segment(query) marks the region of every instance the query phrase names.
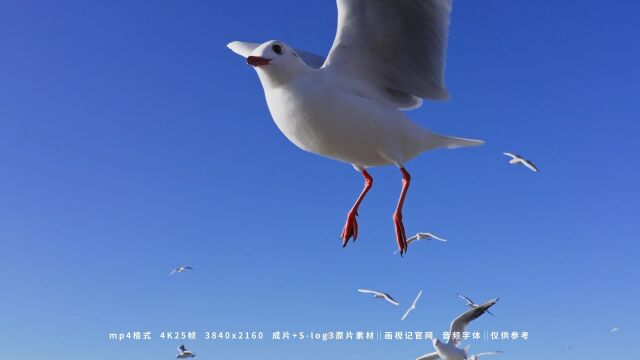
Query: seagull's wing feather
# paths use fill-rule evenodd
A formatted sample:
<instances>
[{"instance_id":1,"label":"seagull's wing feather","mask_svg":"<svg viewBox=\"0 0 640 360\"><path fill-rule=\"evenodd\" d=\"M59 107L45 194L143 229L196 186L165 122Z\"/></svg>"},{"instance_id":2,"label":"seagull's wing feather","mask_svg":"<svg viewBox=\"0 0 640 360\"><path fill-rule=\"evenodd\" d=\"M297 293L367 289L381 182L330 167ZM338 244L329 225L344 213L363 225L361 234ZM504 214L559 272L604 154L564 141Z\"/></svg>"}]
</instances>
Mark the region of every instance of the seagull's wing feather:
<instances>
[{"instance_id":1,"label":"seagull's wing feather","mask_svg":"<svg viewBox=\"0 0 640 360\"><path fill-rule=\"evenodd\" d=\"M388 102L394 106L405 109L419 107L422 102L421 98L436 99L446 99L448 95L444 83L444 73L447 38L451 9L451 0L337 0L338 10L338 26L335 39L324 66L339 76L355 80L366 86L371 91L369 95Z\"/></svg>"},{"instance_id":2,"label":"seagull's wing feather","mask_svg":"<svg viewBox=\"0 0 640 360\"><path fill-rule=\"evenodd\" d=\"M405 319L409 314L412 311L416 309L416 305L422 294L422 290L420 290L413 302L412 304L406 311L401 319L401 320L405 320Z\"/></svg>"},{"instance_id":3,"label":"seagull's wing feather","mask_svg":"<svg viewBox=\"0 0 640 360\"><path fill-rule=\"evenodd\" d=\"M426 233L428 234L430 238L440 241L445 242L447 242L447 239L442 238L435 235L431 233Z\"/></svg>"},{"instance_id":4,"label":"seagull's wing feather","mask_svg":"<svg viewBox=\"0 0 640 360\"><path fill-rule=\"evenodd\" d=\"M258 43L246 42L238 41L234 41L228 44L227 43L227 47L233 51L235 53L241 56L246 58L250 56L254 49L261 45Z\"/></svg>"},{"instance_id":5,"label":"seagull's wing feather","mask_svg":"<svg viewBox=\"0 0 640 360\"><path fill-rule=\"evenodd\" d=\"M422 295L423 292L424 291L420 290L413 302L413 305L412 305L414 308Z\"/></svg>"},{"instance_id":6,"label":"seagull's wing feather","mask_svg":"<svg viewBox=\"0 0 640 360\"><path fill-rule=\"evenodd\" d=\"M462 294L457 294L460 298L464 299L467 303L467 305L473 305L474 303L471 299L467 297Z\"/></svg>"},{"instance_id":7,"label":"seagull's wing feather","mask_svg":"<svg viewBox=\"0 0 640 360\"><path fill-rule=\"evenodd\" d=\"M496 303L497 303L498 299L497 298L488 301L476 307L470 309L462 314L452 321L450 331L450 333L458 332L459 333L463 333L468 325L468 323L478 318L488 309ZM460 343L461 339L454 339L452 336L447 343L455 345L456 346Z\"/></svg>"},{"instance_id":8,"label":"seagull's wing feather","mask_svg":"<svg viewBox=\"0 0 640 360\"><path fill-rule=\"evenodd\" d=\"M380 294L390 303L397 306L399 305L399 302L397 301L392 297L389 294L385 293Z\"/></svg>"},{"instance_id":9,"label":"seagull's wing feather","mask_svg":"<svg viewBox=\"0 0 640 360\"><path fill-rule=\"evenodd\" d=\"M380 295L382 294L380 292L366 289L358 289L357 291L361 293L369 294Z\"/></svg>"},{"instance_id":10,"label":"seagull's wing feather","mask_svg":"<svg viewBox=\"0 0 640 360\"><path fill-rule=\"evenodd\" d=\"M433 353L426 354L419 357L415 360L433 360L440 359L440 358L437 352L433 352Z\"/></svg>"},{"instance_id":11,"label":"seagull's wing feather","mask_svg":"<svg viewBox=\"0 0 640 360\"><path fill-rule=\"evenodd\" d=\"M404 321L409 314L414 308L413 304L412 306L407 309L403 315L401 319L401 321Z\"/></svg>"},{"instance_id":12,"label":"seagull's wing feather","mask_svg":"<svg viewBox=\"0 0 640 360\"><path fill-rule=\"evenodd\" d=\"M503 154L512 158L513 159L519 158L518 157L518 156L512 153L507 152L503 152Z\"/></svg>"},{"instance_id":13,"label":"seagull's wing feather","mask_svg":"<svg viewBox=\"0 0 640 360\"><path fill-rule=\"evenodd\" d=\"M505 353L502 351L493 351L489 352L484 352L472 355L476 357L488 355L497 355Z\"/></svg>"},{"instance_id":14,"label":"seagull's wing feather","mask_svg":"<svg viewBox=\"0 0 640 360\"><path fill-rule=\"evenodd\" d=\"M227 43L227 47L237 54L246 58L261 44L257 43L247 42L235 41L228 44ZM315 69L321 68L325 61L326 60L324 56L319 55L306 51L298 49L294 49L295 51L306 64Z\"/></svg>"},{"instance_id":15,"label":"seagull's wing feather","mask_svg":"<svg viewBox=\"0 0 640 360\"><path fill-rule=\"evenodd\" d=\"M530 161L528 160L523 160L522 162L526 167L535 172L538 172L538 168Z\"/></svg>"}]
</instances>

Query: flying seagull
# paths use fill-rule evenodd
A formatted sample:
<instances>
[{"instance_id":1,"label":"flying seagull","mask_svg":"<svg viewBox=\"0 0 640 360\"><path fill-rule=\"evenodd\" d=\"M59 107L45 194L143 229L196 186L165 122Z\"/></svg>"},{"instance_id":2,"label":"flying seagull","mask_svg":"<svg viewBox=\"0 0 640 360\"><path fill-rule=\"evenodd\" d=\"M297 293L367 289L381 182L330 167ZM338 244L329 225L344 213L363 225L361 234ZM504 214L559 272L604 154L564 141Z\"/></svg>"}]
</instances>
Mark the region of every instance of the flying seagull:
<instances>
[{"instance_id":1,"label":"flying seagull","mask_svg":"<svg viewBox=\"0 0 640 360\"><path fill-rule=\"evenodd\" d=\"M441 358L445 360L465 360L469 359L466 349L462 349L457 346L461 343L461 338L452 336L454 333L458 333L462 334L466 329L469 323L470 322L478 318L488 310L492 306L497 303L498 298L488 301L476 307L470 309L465 312L452 321L450 328L450 333L451 335L448 342L443 342L436 338L432 340L433 346L436 351L432 353L426 354L417 358L417 360L433 360Z\"/></svg>"},{"instance_id":2,"label":"flying seagull","mask_svg":"<svg viewBox=\"0 0 640 360\"><path fill-rule=\"evenodd\" d=\"M534 172L538 172L538 168L530 161L516 154L506 152L502 153L507 156L512 157L508 164L521 164L525 166Z\"/></svg>"},{"instance_id":3,"label":"flying seagull","mask_svg":"<svg viewBox=\"0 0 640 360\"><path fill-rule=\"evenodd\" d=\"M178 349L179 354L175 357L178 358L192 358L196 356L196 354L186 349L187 348L183 345L181 345Z\"/></svg>"},{"instance_id":4,"label":"flying seagull","mask_svg":"<svg viewBox=\"0 0 640 360\"><path fill-rule=\"evenodd\" d=\"M619 328L618 327L614 327L608 331L611 333L614 333L619 331Z\"/></svg>"},{"instance_id":5,"label":"flying seagull","mask_svg":"<svg viewBox=\"0 0 640 360\"><path fill-rule=\"evenodd\" d=\"M398 306L399 304L396 300L392 298L389 294L381 292L365 289L358 289L358 292L368 294L373 294L374 299L375 298L381 298L388 302L389 303Z\"/></svg>"},{"instance_id":6,"label":"flying seagull","mask_svg":"<svg viewBox=\"0 0 640 360\"><path fill-rule=\"evenodd\" d=\"M437 240L443 242L447 242L447 240L439 237L431 233L425 232L421 232L423 233L418 233L415 235L407 239L407 246L414 242L417 242L423 240ZM394 253L394 254L398 252L398 250L397 249Z\"/></svg>"},{"instance_id":7,"label":"flying seagull","mask_svg":"<svg viewBox=\"0 0 640 360\"><path fill-rule=\"evenodd\" d=\"M475 308L479 307L481 305L479 305L474 302L468 297L461 294L457 294L458 296L466 301L466 304L468 307ZM489 314L493 316L495 316L494 314L487 310L486 312Z\"/></svg>"},{"instance_id":8,"label":"flying seagull","mask_svg":"<svg viewBox=\"0 0 640 360\"><path fill-rule=\"evenodd\" d=\"M168 275L170 276L176 273L181 273L187 270L193 270L193 268L189 266L180 266L171 271L172 272Z\"/></svg>"},{"instance_id":9,"label":"flying seagull","mask_svg":"<svg viewBox=\"0 0 640 360\"><path fill-rule=\"evenodd\" d=\"M422 290L420 290L413 302L412 304L406 311L402 317L401 320L405 320L409 313L415 309L416 309L416 305L422 294Z\"/></svg>"},{"instance_id":10,"label":"flying seagull","mask_svg":"<svg viewBox=\"0 0 640 360\"><path fill-rule=\"evenodd\" d=\"M254 67L260 79L271 115L277 126L290 141L303 150L352 165L364 178L364 187L348 214L341 235L343 247L358 236L357 214L360 204L374 183L367 169L374 166L395 165L402 173L402 187L393 216L397 243L401 256L408 250L402 210L411 177L404 164L425 151L438 148L456 148L482 145L483 141L438 135L410 120L403 111L420 107L424 99L443 100L448 96L444 83L445 56L452 0L337 0L338 15L337 32L331 50L326 58L293 48L281 41L271 40L261 44L235 41L226 45L234 52L246 58L246 62ZM256 32L262 32L262 27L256 27Z\"/></svg>"}]
</instances>

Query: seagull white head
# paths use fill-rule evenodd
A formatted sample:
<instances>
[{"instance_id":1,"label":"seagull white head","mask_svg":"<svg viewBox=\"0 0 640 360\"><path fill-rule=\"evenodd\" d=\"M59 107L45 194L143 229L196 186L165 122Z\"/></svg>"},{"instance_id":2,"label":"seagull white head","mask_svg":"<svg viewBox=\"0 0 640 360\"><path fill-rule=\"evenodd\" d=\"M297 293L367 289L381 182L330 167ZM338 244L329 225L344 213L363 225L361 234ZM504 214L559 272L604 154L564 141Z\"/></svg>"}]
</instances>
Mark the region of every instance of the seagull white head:
<instances>
[{"instance_id":1,"label":"seagull white head","mask_svg":"<svg viewBox=\"0 0 640 360\"><path fill-rule=\"evenodd\" d=\"M264 86L270 85L275 86L286 83L298 75L312 70L300 57L296 51L282 41L272 40L264 43L255 48L247 57L246 62L255 68Z\"/></svg>"}]
</instances>

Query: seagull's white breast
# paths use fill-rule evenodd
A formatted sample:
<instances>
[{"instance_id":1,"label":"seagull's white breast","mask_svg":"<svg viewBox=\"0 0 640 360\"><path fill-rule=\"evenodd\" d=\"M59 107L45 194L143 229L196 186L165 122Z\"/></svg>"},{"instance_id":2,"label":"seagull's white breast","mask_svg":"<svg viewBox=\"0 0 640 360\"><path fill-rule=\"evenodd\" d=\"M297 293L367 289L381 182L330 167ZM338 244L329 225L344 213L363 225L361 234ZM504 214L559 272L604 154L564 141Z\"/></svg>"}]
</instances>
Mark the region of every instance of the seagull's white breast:
<instances>
[{"instance_id":1,"label":"seagull's white breast","mask_svg":"<svg viewBox=\"0 0 640 360\"><path fill-rule=\"evenodd\" d=\"M466 354L463 350L456 347L450 344L444 342L440 342L437 347L435 347L436 351L438 352L439 356L445 360L466 360Z\"/></svg>"},{"instance_id":2,"label":"seagull's white breast","mask_svg":"<svg viewBox=\"0 0 640 360\"><path fill-rule=\"evenodd\" d=\"M320 70L299 77L283 85L270 87L264 86L267 103L272 116L277 126L288 139L302 149L307 151L352 164L364 166L372 166L403 162L417 155L427 148L428 131L409 120L401 111L359 95L352 89L342 87L340 83Z\"/></svg>"}]
</instances>

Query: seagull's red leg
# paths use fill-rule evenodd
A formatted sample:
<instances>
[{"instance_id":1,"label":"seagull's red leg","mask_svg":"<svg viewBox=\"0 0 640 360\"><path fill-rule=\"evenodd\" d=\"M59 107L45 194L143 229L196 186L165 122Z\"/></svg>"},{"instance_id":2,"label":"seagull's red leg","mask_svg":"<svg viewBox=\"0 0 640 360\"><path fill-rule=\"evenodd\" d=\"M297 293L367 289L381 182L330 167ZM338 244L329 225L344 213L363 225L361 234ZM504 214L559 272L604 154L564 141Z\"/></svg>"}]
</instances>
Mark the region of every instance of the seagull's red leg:
<instances>
[{"instance_id":1,"label":"seagull's red leg","mask_svg":"<svg viewBox=\"0 0 640 360\"><path fill-rule=\"evenodd\" d=\"M407 241L404 227L402 219L402 210L407 191L409 187L411 179L410 175L404 167L400 167L403 176L402 181L402 188L401 192L396 209L393 215L398 246L401 257L407 250Z\"/></svg>"},{"instance_id":2,"label":"seagull's red leg","mask_svg":"<svg viewBox=\"0 0 640 360\"><path fill-rule=\"evenodd\" d=\"M354 241L356 240L358 233L358 226L356 218L358 214L358 209L360 204L364 198L367 193L373 185L373 179L364 168L360 170L365 180L364 187L361 193L353 206L347 215L347 219L341 235L341 239L343 240L343 247L345 247L352 236Z\"/></svg>"}]
</instances>

